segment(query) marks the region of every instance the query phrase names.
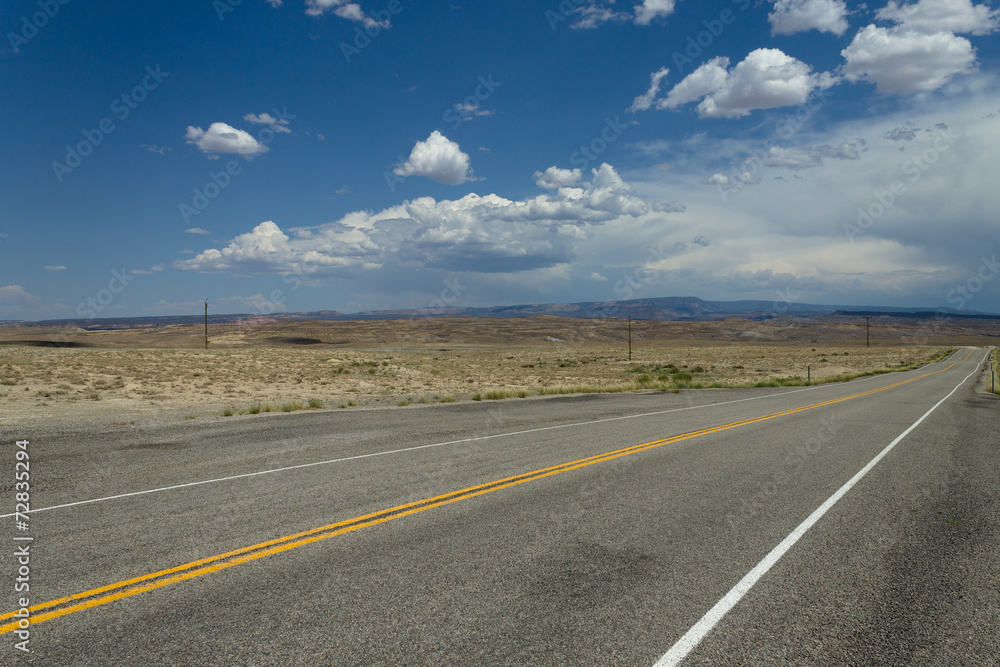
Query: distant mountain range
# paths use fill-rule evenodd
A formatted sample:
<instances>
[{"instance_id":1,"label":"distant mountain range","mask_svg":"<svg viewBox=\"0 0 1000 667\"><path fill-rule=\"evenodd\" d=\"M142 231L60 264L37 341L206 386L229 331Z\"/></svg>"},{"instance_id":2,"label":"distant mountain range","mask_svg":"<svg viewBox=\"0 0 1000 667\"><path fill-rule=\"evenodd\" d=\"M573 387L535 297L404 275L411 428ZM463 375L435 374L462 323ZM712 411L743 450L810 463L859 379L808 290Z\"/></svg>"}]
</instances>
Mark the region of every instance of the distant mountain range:
<instances>
[{"instance_id":1,"label":"distant mountain range","mask_svg":"<svg viewBox=\"0 0 1000 667\"><path fill-rule=\"evenodd\" d=\"M710 321L731 318L741 318L760 321L781 317L840 319L858 318L864 316L926 319L945 314L952 318L983 319L1000 319L1000 314L948 309L925 309L808 304L779 301L744 300L736 301L706 301L696 297L663 297L603 302L586 302L563 304L530 304L479 308L463 307L404 309L360 312L347 314L337 311L298 312L294 313L209 315L210 324L230 324L242 322L324 320L342 321L407 319L425 317L477 317L510 318L544 315L577 318L630 318L638 320L679 321ZM185 316L48 320L35 322L25 321L4 321L1 325L40 326L74 325L86 329L111 329L199 324L205 320L203 315Z\"/></svg>"}]
</instances>

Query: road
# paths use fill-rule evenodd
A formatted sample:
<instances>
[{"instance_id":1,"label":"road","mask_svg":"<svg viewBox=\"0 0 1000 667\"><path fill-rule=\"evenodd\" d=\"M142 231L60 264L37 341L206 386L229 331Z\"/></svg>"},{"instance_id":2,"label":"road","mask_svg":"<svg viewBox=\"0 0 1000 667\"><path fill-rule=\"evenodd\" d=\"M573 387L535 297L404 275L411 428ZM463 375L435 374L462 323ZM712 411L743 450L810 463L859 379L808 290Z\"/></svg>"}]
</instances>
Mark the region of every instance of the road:
<instances>
[{"instance_id":1,"label":"road","mask_svg":"<svg viewBox=\"0 0 1000 667\"><path fill-rule=\"evenodd\" d=\"M945 361L914 371L816 387L569 397L236 417L90 432L3 433L0 487L6 550L0 663L45 665L318 664L367 665L785 665L997 665L1000 649L1000 451L997 398L980 390L985 350L961 350ZM16 548L30 543L30 654L17 649ZM32 510L23 532L13 523L16 440L24 439L30 461Z\"/></svg>"}]
</instances>

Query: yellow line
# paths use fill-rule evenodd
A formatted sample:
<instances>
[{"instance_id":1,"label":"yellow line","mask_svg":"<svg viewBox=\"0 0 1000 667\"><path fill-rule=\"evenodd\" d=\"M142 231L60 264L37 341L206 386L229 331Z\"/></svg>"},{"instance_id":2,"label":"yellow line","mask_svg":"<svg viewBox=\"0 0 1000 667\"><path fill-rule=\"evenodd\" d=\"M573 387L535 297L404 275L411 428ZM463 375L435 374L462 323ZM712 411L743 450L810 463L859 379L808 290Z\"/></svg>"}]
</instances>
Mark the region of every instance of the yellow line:
<instances>
[{"instance_id":1,"label":"yellow line","mask_svg":"<svg viewBox=\"0 0 1000 667\"><path fill-rule=\"evenodd\" d=\"M31 625L197 577L247 562L406 516L543 478L662 446L843 402L885 391L950 369L959 363L964 363L973 354L971 349L966 358L947 367L876 389L822 402L690 432L616 450L497 480L375 512L227 552L142 576L34 605L29 608ZM0 626L0 634L6 634L18 628L18 620ZM0 615L0 620L16 618L17 611ZM38 613L54 607L60 608Z\"/></svg>"}]
</instances>

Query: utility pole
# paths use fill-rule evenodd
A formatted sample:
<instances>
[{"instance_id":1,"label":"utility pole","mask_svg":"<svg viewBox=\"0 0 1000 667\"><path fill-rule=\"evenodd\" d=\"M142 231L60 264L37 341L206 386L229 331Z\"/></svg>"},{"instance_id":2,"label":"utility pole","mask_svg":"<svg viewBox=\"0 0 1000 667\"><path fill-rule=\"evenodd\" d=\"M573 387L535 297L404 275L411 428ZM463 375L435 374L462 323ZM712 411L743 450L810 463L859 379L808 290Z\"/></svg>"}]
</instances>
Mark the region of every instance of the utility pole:
<instances>
[{"instance_id":1,"label":"utility pole","mask_svg":"<svg viewBox=\"0 0 1000 667\"><path fill-rule=\"evenodd\" d=\"M628 320L628 360L631 361L632 359L632 349L631 326L631 318L629 315Z\"/></svg>"},{"instance_id":2,"label":"utility pole","mask_svg":"<svg viewBox=\"0 0 1000 667\"><path fill-rule=\"evenodd\" d=\"M208 350L208 301L206 298L204 302L205 308L205 318L204 322L205 342L205 349Z\"/></svg>"},{"instance_id":3,"label":"utility pole","mask_svg":"<svg viewBox=\"0 0 1000 667\"><path fill-rule=\"evenodd\" d=\"M869 315L864 317L866 321L866 348L870 347L869 326L869 321L874 317Z\"/></svg>"}]
</instances>

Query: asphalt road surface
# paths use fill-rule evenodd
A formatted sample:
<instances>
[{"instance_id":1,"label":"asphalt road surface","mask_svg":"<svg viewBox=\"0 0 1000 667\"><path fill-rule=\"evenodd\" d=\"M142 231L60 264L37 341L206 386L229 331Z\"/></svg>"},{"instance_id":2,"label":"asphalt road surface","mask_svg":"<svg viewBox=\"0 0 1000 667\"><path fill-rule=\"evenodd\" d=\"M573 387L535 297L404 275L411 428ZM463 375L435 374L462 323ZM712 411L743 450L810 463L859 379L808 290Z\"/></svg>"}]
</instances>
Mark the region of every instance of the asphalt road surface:
<instances>
[{"instance_id":1,"label":"asphalt road surface","mask_svg":"<svg viewBox=\"0 0 1000 667\"><path fill-rule=\"evenodd\" d=\"M984 350L961 350L945 361L911 372L817 387L569 397L222 418L94 432L4 432L0 460L0 591L0 664L79 665L337 664L342 665L988 665L1000 662L1000 398L982 391ZM30 463L30 513L14 517L17 467L18 456ZM29 597L27 629L17 615L21 597Z\"/></svg>"}]
</instances>

